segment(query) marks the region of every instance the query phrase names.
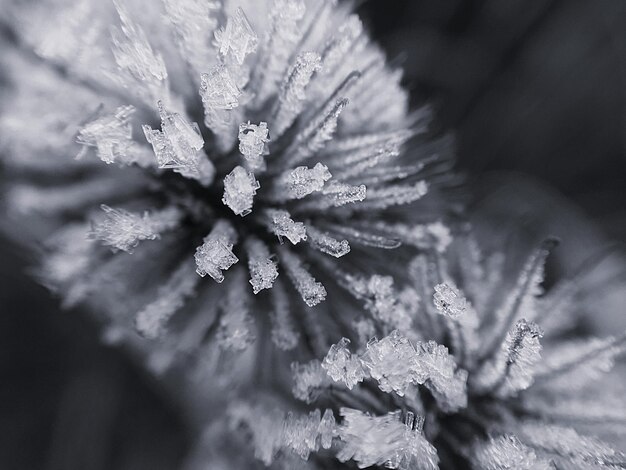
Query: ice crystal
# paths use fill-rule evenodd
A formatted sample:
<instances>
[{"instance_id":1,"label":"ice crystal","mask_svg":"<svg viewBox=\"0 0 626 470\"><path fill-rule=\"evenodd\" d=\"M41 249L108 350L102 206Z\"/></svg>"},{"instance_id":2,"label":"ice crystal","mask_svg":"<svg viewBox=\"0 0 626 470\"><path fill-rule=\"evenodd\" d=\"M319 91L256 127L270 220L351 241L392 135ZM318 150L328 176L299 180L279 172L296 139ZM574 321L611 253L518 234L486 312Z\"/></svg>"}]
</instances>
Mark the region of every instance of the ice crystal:
<instances>
[{"instance_id":1,"label":"ice crystal","mask_svg":"<svg viewBox=\"0 0 626 470\"><path fill-rule=\"evenodd\" d=\"M224 195L221 201L230 208L236 215L245 216L252 212L253 200L257 190L260 188L259 182L255 179L253 174L249 172L241 166L236 166L224 179Z\"/></svg>"}]
</instances>

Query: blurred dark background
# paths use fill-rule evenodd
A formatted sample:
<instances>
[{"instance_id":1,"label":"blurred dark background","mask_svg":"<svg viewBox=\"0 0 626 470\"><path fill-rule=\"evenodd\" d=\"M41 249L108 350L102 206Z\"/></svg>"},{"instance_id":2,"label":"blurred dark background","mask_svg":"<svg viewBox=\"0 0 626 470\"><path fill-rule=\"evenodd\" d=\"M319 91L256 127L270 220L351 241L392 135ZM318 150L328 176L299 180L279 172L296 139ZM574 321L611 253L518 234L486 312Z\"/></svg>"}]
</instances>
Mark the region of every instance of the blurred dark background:
<instances>
[{"instance_id":1,"label":"blurred dark background","mask_svg":"<svg viewBox=\"0 0 626 470\"><path fill-rule=\"evenodd\" d=\"M626 3L622 0L373 0L361 2L359 11L376 39L402 64L414 103L432 102L436 111L436 128L455 130L459 165L467 173L479 200L510 186L524 186L515 193L547 218L569 217L593 227L594 235L620 241L626 238L625 188L626 175ZM149 379L117 352L100 344L95 326L80 312L60 312L54 299L25 273L34 260L3 242L0 249L0 437L0 469L13 470L175 469L190 441L166 400L157 395ZM557 212L577 205L574 216ZM546 214L545 197L550 198L552 213Z\"/></svg>"}]
</instances>

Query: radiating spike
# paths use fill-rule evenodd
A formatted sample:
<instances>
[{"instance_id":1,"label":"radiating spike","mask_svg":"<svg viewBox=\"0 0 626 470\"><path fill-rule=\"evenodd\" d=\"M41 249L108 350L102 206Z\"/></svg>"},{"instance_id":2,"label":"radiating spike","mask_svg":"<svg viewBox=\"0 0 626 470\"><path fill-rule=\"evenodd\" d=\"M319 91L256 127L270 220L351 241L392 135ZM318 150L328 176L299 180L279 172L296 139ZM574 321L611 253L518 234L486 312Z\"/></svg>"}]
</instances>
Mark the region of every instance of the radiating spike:
<instances>
[{"instance_id":1,"label":"radiating spike","mask_svg":"<svg viewBox=\"0 0 626 470\"><path fill-rule=\"evenodd\" d=\"M203 277L208 274L218 283L223 282L224 278L222 271L228 269L234 264L238 262L238 258L233 254L232 249L238 240L237 233L230 223L224 220L218 220L210 233L203 239L203 244L196 249L195 258L197 266L196 272Z\"/></svg>"},{"instance_id":2,"label":"radiating spike","mask_svg":"<svg viewBox=\"0 0 626 470\"><path fill-rule=\"evenodd\" d=\"M284 247L279 247L279 254L280 260L293 284L302 297L306 304L310 307L314 306L325 300L327 294L324 286L313 277L303 265L302 260L295 254Z\"/></svg>"},{"instance_id":3,"label":"radiating spike","mask_svg":"<svg viewBox=\"0 0 626 470\"><path fill-rule=\"evenodd\" d=\"M428 184L424 180L411 185L389 185L378 188L369 188L366 200L354 206L354 210L360 211L364 211L385 209L392 206L405 205L417 201L427 194L428 190Z\"/></svg>"},{"instance_id":4,"label":"radiating spike","mask_svg":"<svg viewBox=\"0 0 626 470\"><path fill-rule=\"evenodd\" d=\"M249 122L240 124L238 136L239 140L239 150L246 160L246 164L249 169L254 172L263 172L266 168L264 157L269 154L267 143L269 140L269 131L266 122L260 122L258 126Z\"/></svg>"},{"instance_id":5,"label":"radiating spike","mask_svg":"<svg viewBox=\"0 0 626 470\"><path fill-rule=\"evenodd\" d=\"M217 341L220 347L227 350L241 351L247 348L255 339L254 325L249 310L249 294L247 290L242 290L241 287L245 282L245 274L243 268L235 269L232 277L226 287L226 296L224 300L217 333Z\"/></svg>"},{"instance_id":6,"label":"radiating spike","mask_svg":"<svg viewBox=\"0 0 626 470\"><path fill-rule=\"evenodd\" d=\"M146 105L151 106L158 100L164 100L166 104L170 106L168 75L162 56L154 52L148 41L144 31L136 24L132 20L126 9L119 0L112 0L121 20L121 26L112 28L111 32L113 45L112 49L115 60L119 68L120 74L110 76L115 79L123 86L134 92Z\"/></svg>"},{"instance_id":7,"label":"radiating spike","mask_svg":"<svg viewBox=\"0 0 626 470\"><path fill-rule=\"evenodd\" d=\"M101 208L105 213L105 217L94 221L89 235L91 239L96 239L115 250L130 252L140 241L159 239L162 232L175 228L179 223L183 215L177 207L168 207L158 211L146 212L142 214L132 213L122 209L115 209L103 204Z\"/></svg>"},{"instance_id":8,"label":"radiating spike","mask_svg":"<svg viewBox=\"0 0 626 470\"><path fill-rule=\"evenodd\" d=\"M484 343L481 355L485 357L501 344L508 328L523 316L527 320L533 320L536 316L535 299L542 291L540 283L543 281L545 260L549 254L558 244L558 240L554 238L548 238L529 257L517 280L516 285L500 309L496 312L494 322L491 328L492 334Z\"/></svg>"},{"instance_id":9,"label":"radiating spike","mask_svg":"<svg viewBox=\"0 0 626 470\"><path fill-rule=\"evenodd\" d=\"M307 232L309 244L317 250L335 257L335 258L339 258L350 252L350 245L346 239L339 241L326 232L322 232L311 225L312 224L307 223Z\"/></svg>"},{"instance_id":10,"label":"radiating spike","mask_svg":"<svg viewBox=\"0 0 626 470\"><path fill-rule=\"evenodd\" d=\"M182 56L193 69L195 78L199 78L201 73L216 62L216 51L212 44L212 36L218 25L217 16L221 9L221 3L213 0L163 0L166 14L165 18L171 23L177 40L177 44Z\"/></svg>"},{"instance_id":11,"label":"radiating spike","mask_svg":"<svg viewBox=\"0 0 626 470\"><path fill-rule=\"evenodd\" d=\"M194 262L186 259L173 273L169 278L166 283L159 288L156 299L137 313L135 320L135 326L138 332L143 336L149 339L155 339L161 336L165 330L165 326L168 321L179 309L183 307L187 299L194 295L199 279L194 270Z\"/></svg>"},{"instance_id":12,"label":"radiating spike","mask_svg":"<svg viewBox=\"0 0 626 470\"><path fill-rule=\"evenodd\" d=\"M298 24L305 14L306 8L303 0L274 0L270 12L270 25L263 47L263 54L260 62L256 68L258 74L255 78L256 86L255 107L260 107L275 90L283 77L286 70L288 61L294 47L300 38L301 34Z\"/></svg>"},{"instance_id":13,"label":"radiating spike","mask_svg":"<svg viewBox=\"0 0 626 470\"><path fill-rule=\"evenodd\" d=\"M272 324L271 335L273 343L281 350L290 350L296 347L300 339L300 335L292 321L290 310L289 300L283 284L277 280L272 288L270 292L270 296L272 304L272 312L270 318Z\"/></svg>"},{"instance_id":14,"label":"radiating spike","mask_svg":"<svg viewBox=\"0 0 626 470\"><path fill-rule=\"evenodd\" d=\"M120 106L111 114L103 114L87 123L79 129L76 142L84 146L76 159L81 159L86 153L89 147L95 147L98 158L107 164L116 163L123 165L137 164L139 166L146 168L154 166L154 159L148 150L137 145L132 138L132 126L130 120L135 111L134 106Z\"/></svg>"},{"instance_id":15,"label":"radiating spike","mask_svg":"<svg viewBox=\"0 0 626 470\"><path fill-rule=\"evenodd\" d=\"M513 329L507 335L499 350L491 361L484 364L472 378L472 387L480 393L492 392L497 396L504 398L529 387L533 382L537 369L537 365L540 360L541 345L539 339L543 336L543 332L535 323L524 320L519 320Z\"/></svg>"},{"instance_id":16,"label":"radiating spike","mask_svg":"<svg viewBox=\"0 0 626 470\"><path fill-rule=\"evenodd\" d=\"M265 209L266 224L270 232L278 236L279 240L282 244L282 237L285 237L294 245L307 239L306 228L302 222L295 222L287 211L275 209Z\"/></svg>"},{"instance_id":17,"label":"radiating spike","mask_svg":"<svg viewBox=\"0 0 626 470\"><path fill-rule=\"evenodd\" d=\"M232 55L239 65L243 64L246 56L256 51L258 44L258 38L251 26L242 8L238 7L234 15L228 18L226 26L215 32L215 40L220 52L222 56Z\"/></svg>"},{"instance_id":18,"label":"radiating spike","mask_svg":"<svg viewBox=\"0 0 626 470\"><path fill-rule=\"evenodd\" d=\"M393 249L398 248L401 244L400 240L387 237L373 233L359 230L351 227L328 223L324 223L323 226L332 232L346 237L352 242L367 246L385 249Z\"/></svg>"},{"instance_id":19,"label":"radiating spike","mask_svg":"<svg viewBox=\"0 0 626 470\"><path fill-rule=\"evenodd\" d=\"M312 52L306 52L297 56L294 64L290 70L281 88L278 98L278 106L273 119L272 127L276 137L280 137L286 129L290 127L303 108L306 97L305 91L313 75L320 67L320 58L319 54Z\"/></svg>"},{"instance_id":20,"label":"radiating spike","mask_svg":"<svg viewBox=\"0 0 626 470\"><path fill-rule=\"evenodd\" d=\"M256 192L260 187L259 183L251 172L240 166L236 166L224 179L224 192L222 202L232 210L236 215L245 216L252 212L253 201Z\"/></svg>"},{"instance_id":21,"label":"radiating spike","mask_svg":"<svg viewBox=\"0 0 626 470\"><path fill-rule=\"evenodd\" d=\"M265 244L255 237L248 237L245 242L245 246L248 256L248 264L251 278L249 282L253 287L254 294L258 294L262 289L270 289L278 276L277 264L273 260L269 250Z\"/></svg>"},{"instance_id":22,"label":"radiating spike","mask_svg":"<svg viewBox=\"0 0 626 470\"><path fill-rule=\"evenodd\" d=\"M301 166L291 170L284 171L275 181L275 188L270 197L274 200L284 202L288 200L301 199L314 192L321 191L326 183L332 176L327 167L321 163L317 163L312 169L305 166Z\"/></svg>"}]
</instances>

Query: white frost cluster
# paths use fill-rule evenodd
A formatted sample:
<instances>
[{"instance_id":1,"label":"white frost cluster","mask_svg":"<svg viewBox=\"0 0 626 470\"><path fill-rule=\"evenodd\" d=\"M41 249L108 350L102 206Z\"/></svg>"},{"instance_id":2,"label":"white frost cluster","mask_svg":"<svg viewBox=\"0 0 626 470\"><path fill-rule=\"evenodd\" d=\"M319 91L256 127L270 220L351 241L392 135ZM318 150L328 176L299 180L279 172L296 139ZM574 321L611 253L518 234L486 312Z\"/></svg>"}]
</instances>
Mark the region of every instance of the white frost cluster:
<instances>
[{"instance_id":1,"label":"white frost cluster","mask_svg":"<svg viewBox=\"0 0 626 470\"><path fill-rule=\"evenodd\" d=\"M238 240L237 233L230 223L224 220L218 220L211 232L204 239L202 245L197 248L195 255L195 259L197 267L196 272L203 277L207 274L220 284L225 279L221 271L229 269L234 264L238 262L238 258L233 253L232 249Z\"/></svg>"},{"instance_id":2,"label":"white frost cluster","mask_svg":"<svg viewBox=\"0 0 626 470\"><path fill-rule=\"evenodd\" d=\"M224 193L222 202L230 208L236 215L245 216L251 213L255 194L260 187L259 183L251 172L240 166L236 166L224 179Z\"/></svg>"}]
</instances>

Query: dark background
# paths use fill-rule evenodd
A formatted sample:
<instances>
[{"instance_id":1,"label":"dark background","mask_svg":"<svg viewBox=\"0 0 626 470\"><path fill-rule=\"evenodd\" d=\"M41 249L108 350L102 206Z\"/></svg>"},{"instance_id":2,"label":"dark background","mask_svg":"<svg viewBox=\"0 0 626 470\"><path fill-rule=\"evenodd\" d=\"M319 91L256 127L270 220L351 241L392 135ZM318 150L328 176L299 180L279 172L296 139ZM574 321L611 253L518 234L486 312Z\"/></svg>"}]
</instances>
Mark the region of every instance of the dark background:
<instances>
[{"instance_id":1,"label":"dark background","mask_svg":"<svg viewBox=\"0 0 626 470\"><path fill-rule=\"evenodd\" d=\"M580 208L584 219L597 226L604 235L622 242L626 235L624 193L626 186L626 2L619 0L402 0L371 0L362 3L358 9L376 39L401 63L415 104L431 101L436 109L436 128L456 131L459 166L466 171L479 199L493 190L493 186L533 182L523 196L541 205L541 196L534 188L553 187L553 197L570 200ZM119 353L100 345L95 327L79 312L60 312L50 294L30 280L25 271L34 259L3 242L0 254L0 468L10 470L174 469L190 442L167 401L156 395L148 380Z\"/></svg>"}]
</instances>

